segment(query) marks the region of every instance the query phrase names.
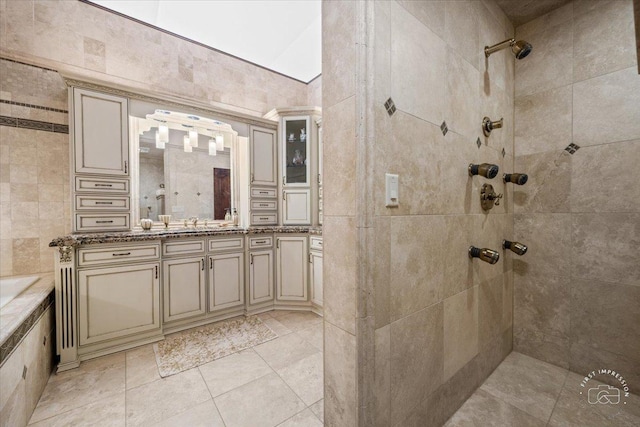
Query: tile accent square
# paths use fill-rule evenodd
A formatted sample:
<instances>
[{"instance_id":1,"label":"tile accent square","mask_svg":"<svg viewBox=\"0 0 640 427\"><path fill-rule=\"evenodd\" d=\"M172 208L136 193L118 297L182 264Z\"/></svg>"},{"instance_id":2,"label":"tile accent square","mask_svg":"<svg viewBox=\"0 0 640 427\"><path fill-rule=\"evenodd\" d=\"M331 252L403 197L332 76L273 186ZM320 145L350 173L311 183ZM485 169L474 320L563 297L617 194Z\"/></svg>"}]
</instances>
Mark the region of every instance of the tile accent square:
<instances>
[{"instance_id":1,"label":"tile accent square","mask_svg":"<svg viewBox=\"0 0 640 427\"><path fill-rule=\"evenodd\" d=\"M448 132L448 128L446 122L447 121L443 121L441 125L440 126L441 132L442 130L443 135L446 135Z\"/></svg>"},{"instance_id":2,"label":"tile accent square","mask_svg":"<svg viewBox=\"0 0 640 427\"><path fill-rule=\"evenodd\" d=\"M570 154L574 154L580 147L579 145L572 143L571 143L564 149Z\"/></svg>"},{"instance_id":3,"label":"tile accent square","mask_svg":"<svg viewBox=\"0 0 640 427\"><path fill-rule=\"evenodd\" d=\"M478 137L476 141L476 144L478 148L479 150L482 144L480 138Z\"/></svg>"},{"instance_id":4,"label":"tile accent square","mask_svg":"<svg viewBox=\"0 0 640 427\"><path fill-rule=\"evenodd\" d=\"M395 106L394 102L391 97L384 103L384 105L386 110L389 115L389 116L393 116L396 110L396 106Z\"/></svg>"}]
</instances>

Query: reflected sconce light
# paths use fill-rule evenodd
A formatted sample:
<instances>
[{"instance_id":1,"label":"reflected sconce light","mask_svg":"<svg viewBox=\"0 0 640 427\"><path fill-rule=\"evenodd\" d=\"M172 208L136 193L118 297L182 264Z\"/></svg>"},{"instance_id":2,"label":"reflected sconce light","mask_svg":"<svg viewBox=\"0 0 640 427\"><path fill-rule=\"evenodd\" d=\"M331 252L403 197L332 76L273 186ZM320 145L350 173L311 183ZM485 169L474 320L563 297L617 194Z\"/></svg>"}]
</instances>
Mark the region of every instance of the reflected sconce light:
<instances>
[{"instance_id":1,"label":"reflected sconce light","mask_svg":"<svg viewBox=\"0 0 640 427\"><path fill-rule=\"evenodd\" d=\"M155 140L156 148L159 149L165 149L165 141L162 140L160 136L160 132L158 131L156 131L155 136Z\"/></svg>"},{"instance_id":2,"label":"reflected sconce light","mask_svg":"<svg viewBox=\"0 0 640 427\"><path fill-rule=\"evenodd\" d=\"M216 146L217 144L215 139L210 139L209 141L208 150L208 154L211 156L216 156L217 154L217 148Z\"/></svg>"},{"instance_id":3,"label":"reflected sconce light","mask_svg":"<svg viewBox=\"0 0 640 427\"><path fill-rule=\"evenodd\" d=\"M216 145L216 150L219 151L224 151L224 139L222 135L216 135L215 139Z\"/></svg>"},{"instance_id":4,"label":"reflected sconce light","mask_svg":"<svg viewBox=\"0 0 640 427\"><path fill-rule=\"evenodd\" d=\"M184 152L190 153L191 151L192 153L192 148L193 148L190 141L190 137L188 134L184 136L183 140Z\"/></svg>"},{"instance_id":5,"label":"reflected sconce light","mask_svg":"<svg viewBox=\"0 0 640 427\"><path fill-rule=\"evenodd\" d=\"M169 142L169 129L167 125L162 124L158 126L159 137L159 141L163 144L165 144Z\"/></svg>"},{"instance_id":6,"label":"reflected sconce light","mask_svg":"<svg viewBox=\"0 0 640 427\"><path fill-rule=\"evenodd\" d=\"M191 129L188 133L191 147L198 147L198 134L196 130L195 129Z\"/></svg>"}]
</instances>

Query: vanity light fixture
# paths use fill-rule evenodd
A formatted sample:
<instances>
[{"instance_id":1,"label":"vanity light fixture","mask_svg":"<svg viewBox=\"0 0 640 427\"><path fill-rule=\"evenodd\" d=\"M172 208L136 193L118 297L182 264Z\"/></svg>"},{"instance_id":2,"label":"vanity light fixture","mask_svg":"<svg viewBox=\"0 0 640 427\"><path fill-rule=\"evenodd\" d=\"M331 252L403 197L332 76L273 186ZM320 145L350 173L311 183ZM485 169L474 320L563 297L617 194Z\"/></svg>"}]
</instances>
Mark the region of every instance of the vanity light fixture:
<instances>
[{"instance_id":1,"label":"vanity light fixture","mask_svg":"<svg viewBox=\"0 0 640 427\"><path fill-rule=\"evenodd\" d=\"M193 148L190 142L190 138L188 134L186 134L183 139L184 152L190 153L191 151L192 153L192 148Z\"/></svg>"},{"instance_id":2,"label":"vanity light fixture","mask_svg":"<svg viewBox=\"0 0 640 427\"><path fill-rule=\"evenodd\" d=\"M197 129L190 129L188 133L191 147L198 147L198 134L196 130Z\"/></svg>"},{"instance_id":3,"label":"vanity light fixture","mask_svg":"<svg viewBox=\"0 0 640 427\"><path fill-rule=\"evenodd\" d=\"M162 141L162 140L160 136L160 132L158 131L156 131L155 136L156 149L165 149L165 141Z\"/></svg>"},{"instance_id":4,"label":"vanity light fixture","mask_svg":"<svg viewBox=\"0 0 640 427\"><path fill-rule=\"evenodd\" d=\"M169 127L165 124L160 124L158 128L159 134L159 139L162 144L165 144L169 142Z\"/></svg>"},{"instance_id":5,"label":"vanity light fixture","mask_svg":"<svg viewBox=\"0 0 640 427\"><path fill-rule=\"evenodd\" d=\"M210 139L208 145L208 154L211 156L216 156L217 154L216 140L214 139Z\"/></svg>"},{"instance_id":6,"label":"vanity light fixture","mask_svg":"<svg viewBox=\"0 0 640 427\"><path fill-rule=\"evenodd\" d=\"M216 150L219 151L224 151L224 140L223 135L219 134L215 136Z\"/></svg>"}]
</instances>

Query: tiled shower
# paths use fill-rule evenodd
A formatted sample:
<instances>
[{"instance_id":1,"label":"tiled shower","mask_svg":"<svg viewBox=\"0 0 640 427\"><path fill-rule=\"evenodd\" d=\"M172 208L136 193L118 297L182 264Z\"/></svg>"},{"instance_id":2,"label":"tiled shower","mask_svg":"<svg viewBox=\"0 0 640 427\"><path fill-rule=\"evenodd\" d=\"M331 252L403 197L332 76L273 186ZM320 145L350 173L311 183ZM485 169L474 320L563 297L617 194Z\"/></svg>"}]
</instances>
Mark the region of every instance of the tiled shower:
<instances>
[{"instance_id":1,"label":"tiled shower","mask_svg":"<svg viewBox=\"0 0 640 427\"><path fill-rule=\"evenodd\" d=\"M513 350L583 374L606 366L621 371L637 393L640 382L639 275L640 213L637 162L640 156L640 79L638 75L631 1L574 1L515 28L493 1L323 3L323 106L325 117L326 193L338 195L325 204L326 288L325 343L342 351L325 352L325 422L329 425L441 425ZM507 50L485 58L482 48L512 37L532 43L533 52L519 61ZM480 207L480 185L490 182L504 197L500 205L485 213ZM385 173L400 174L399 208L385 208ZM499 250L501 260L495 266L465 257L469 245ZM500 166L498 180L466 175L466 165L486 162ZM481 130L482 117L504 118L504 127L484 137ZM528 245L528 252L520 257L501 248L502 239L516 240ZM502 172L528 173L529 182L522 186L501 183Z\"/></svg>"}]
</instances>

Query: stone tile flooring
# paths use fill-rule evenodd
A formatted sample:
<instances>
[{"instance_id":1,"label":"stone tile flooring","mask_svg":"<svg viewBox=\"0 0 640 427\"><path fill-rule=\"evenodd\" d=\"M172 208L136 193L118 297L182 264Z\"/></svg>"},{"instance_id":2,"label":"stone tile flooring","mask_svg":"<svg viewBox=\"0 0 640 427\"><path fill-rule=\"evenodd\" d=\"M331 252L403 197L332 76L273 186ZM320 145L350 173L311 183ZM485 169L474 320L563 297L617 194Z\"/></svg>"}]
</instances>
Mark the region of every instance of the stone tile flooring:
<instances>
[{"instance_id":1,"label":"stone tile flooring","mask_svg":"<svg viewBox=\"0 0 640 427\"><path fill-rule=\"evenodd\" d=\"M583 377L561 368L513 351L483 384L446 423L444 427L511 427L565 426L570 427L640 426L640 397L633 395L623 400L617 405L589 404L584 393L585 389L580 386ZM591 379L589 387L596 387L601 384Z\"/></svg>"},{"instance_id":2,"label":"stone tile flooring","mask_svg":"<svg viewBox=\"0 0 640 427\"><path fill-rule=\"evenodd\" d=\"M286 311L273 311L258 316L280 337L263 344L163 379L159 376L153 350L151 345L83 362L79 368L51 376L43 394L30 421L30 426L65 426L69 425L130 426L151 425L155 426L288 427L314 427L323 425L323 344L322 318L314 314Z\"/></svg>"}]
</instances>

